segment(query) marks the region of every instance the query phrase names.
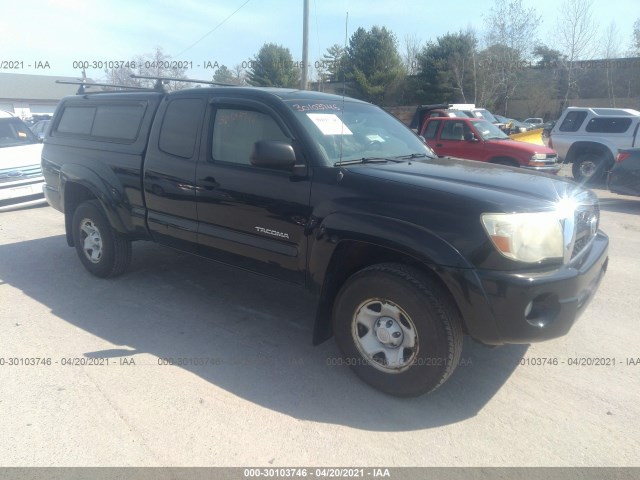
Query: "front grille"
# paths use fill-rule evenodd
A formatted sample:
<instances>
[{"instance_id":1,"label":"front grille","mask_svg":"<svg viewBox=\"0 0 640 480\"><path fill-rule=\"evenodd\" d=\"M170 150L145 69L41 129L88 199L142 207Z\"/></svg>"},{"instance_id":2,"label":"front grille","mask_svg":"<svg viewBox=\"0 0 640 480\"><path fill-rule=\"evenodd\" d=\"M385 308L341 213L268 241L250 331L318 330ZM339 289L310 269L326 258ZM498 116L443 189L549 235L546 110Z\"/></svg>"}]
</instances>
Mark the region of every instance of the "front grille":
<instances>
[{"instance_id":1,"label":"front grille","mask_svg":"<svg viewBox=\"0 0 640 480\"><path fill-rule=\"evenodd\" d=\"M573 259L578 255L589 245L590 241L594 238L599 225L600 210L596 199L593 204L587 205L580 205L575 213L575 228L576 232L574 245L571 257Z\"/></svg>"},{"instance_id":2,"label":"front grille","mask_svg":"<svg viewBox=\"0 0 640 480\"><path fill-rule=\"evenodd\" d=\"M9 182L13 182L35 178L42 176L42 171L40 165L30 165L32 166L18 167L0 169L0 183Z\"/></svg>"}]
</instances>

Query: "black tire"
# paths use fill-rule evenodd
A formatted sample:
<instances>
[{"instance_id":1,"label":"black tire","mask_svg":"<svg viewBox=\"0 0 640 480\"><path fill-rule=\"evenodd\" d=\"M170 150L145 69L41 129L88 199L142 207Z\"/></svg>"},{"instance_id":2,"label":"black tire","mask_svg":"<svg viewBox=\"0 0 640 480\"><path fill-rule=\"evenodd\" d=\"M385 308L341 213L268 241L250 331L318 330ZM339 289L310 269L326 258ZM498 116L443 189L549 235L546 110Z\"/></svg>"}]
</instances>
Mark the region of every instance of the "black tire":
<instances>
[{"instance_id":1,"label":"black tire","mask_svg":"<svg viewBox=\"0 0 640 480\"><path fill-rule=\"evenodd\" d=\"M72 223L72 234L77 253L83 265L91 274L103 278L113 277L125 272L131 262L131 242L111 227L99 204L96 200L81 203L74 212ZM90 241L86 241L87 237L91 237Z\"/></svg>"},{"instance_id":2,"label":"black tire","mask_svg":"<svg viewBox=\"0 0 640 480\"><path fill-rule=\"evenodd\" d=\"M594 183L600 181L603 177L606 163L605 156L592 153L588 153L583 155L579 155L574 161L572 167L572 172L574 179L578 182L583 184L590 183Z\"/></svg>"},{"instance_id":3,"label":"black tire","mask_svg":"<svg viewBox=\"0 0 640 480\"><path fill-rule=\"evenodd\" d=\"M401 397L416 396L433 391L445 382L456 368L461 355L463 335L459 313L448 293L427 275L417 269L400 264L388 263L370 266L356 273L346 281L337 296L333 311L333 326L336 342L343 355L343 362L351 367L362 380L375 388L392 395ZM381 339L390 342L400 341L396 334L399 329L402 337L400 345L384 344ZM373 326L370 330L362 323L363 319ZM371 354L377 349L383 349L382 353ZM364 345L372 347L368 354Z\"/></svg>"}]
</instances>

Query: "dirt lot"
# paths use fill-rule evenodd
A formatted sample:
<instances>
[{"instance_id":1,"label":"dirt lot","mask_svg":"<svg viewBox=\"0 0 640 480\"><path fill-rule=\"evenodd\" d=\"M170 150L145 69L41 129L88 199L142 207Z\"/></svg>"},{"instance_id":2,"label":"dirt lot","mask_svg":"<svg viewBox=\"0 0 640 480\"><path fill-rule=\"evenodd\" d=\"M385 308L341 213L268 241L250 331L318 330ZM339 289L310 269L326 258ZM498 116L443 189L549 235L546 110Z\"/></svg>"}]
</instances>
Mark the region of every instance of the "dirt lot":
<instances>
[{"instance_id":1,"label":"dirt lot","mask_svg":"<svg viewBox=\"0 0 640 480\"><path fill-rule=\"evenodd\" d=\"M599 188L602 204L602 228L611 238L609 270L592 304L568 336L541 344L488 349L466 340L462 364L448 383L432 395L408 400L392 399L365 386L345 367L330 366L338 353L332 341L315 348L310 344L313 310L308 298L291 288L147 243L136 243L131 273L113 280L100 280L85 273L73 249L66 247L62 215L48 207L4 213L0 217L0 425L4 438L0 466L297 466L640 466L640 378L639 284L640 254L640 199L613 195ZM51 365L9 365L12 358L27 364L33 358L50 359ZM609 365L593 365L593 359L608 359ZM556 359L557 364L537 365L545 359ZM182 365L164 365L169 358ZM587 365L569 365L582 358Z\"/></svg>"}]
</instances>

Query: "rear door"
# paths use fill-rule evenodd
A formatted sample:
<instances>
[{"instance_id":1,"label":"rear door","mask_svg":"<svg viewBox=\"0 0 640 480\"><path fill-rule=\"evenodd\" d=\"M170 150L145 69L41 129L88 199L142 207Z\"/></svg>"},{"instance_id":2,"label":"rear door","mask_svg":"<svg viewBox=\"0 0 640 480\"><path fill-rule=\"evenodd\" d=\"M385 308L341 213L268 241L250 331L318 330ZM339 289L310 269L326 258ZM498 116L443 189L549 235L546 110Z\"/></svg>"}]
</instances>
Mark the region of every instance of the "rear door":
<instances>
[{"instance_id":1,"label":"rear door","mask_svg":"<svg viewBox=\"0 0 640 480\"><path fill-rule=\"evenodd\" d=\"M205 95L167 97L161 106L157 116L159 123L155 125L151 135L145 160L143 183L147 213L147 223L152 235L157 242L192 252L197 251L197 220L195 176L197 159L200 153L200 141L207 100Z\"/></svg>"},{"instance_id":2,"label":"rear door","mask_svg":"<svg viewBox=\"0 0 640 480\"><path fill-rule=\"evenodd\" d=\"M258 101L229 98L216 98L211 100L208 109L207 132L203 139L196 174L196 192L198 216L198 236L199 252L210 258L288 281L303 284L307 243L305 231L310 215L309 203L311 183L309 177L293 177L290 172L252 166L250 159L255 142L262 140L276 140L292 143L300 162L302 158L290 129L274 110Z\"/></svg>"}]
</instances>

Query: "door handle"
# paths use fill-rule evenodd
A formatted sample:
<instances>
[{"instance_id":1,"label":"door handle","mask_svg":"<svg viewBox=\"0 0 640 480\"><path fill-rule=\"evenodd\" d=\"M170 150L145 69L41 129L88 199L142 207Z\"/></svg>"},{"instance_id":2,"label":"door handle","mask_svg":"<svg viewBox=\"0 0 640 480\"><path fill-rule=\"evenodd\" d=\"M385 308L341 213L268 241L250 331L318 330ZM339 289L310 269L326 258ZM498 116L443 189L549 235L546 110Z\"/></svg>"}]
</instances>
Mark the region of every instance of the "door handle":
<instances>
[{"instance_id":1,"label":"door handle","mask_svg":"<svg viewBox=\"0 0 640 480\"><path fill-rule=\"evenodd\" d=\"M213 190L219 187L220 186L218 182L216 181L214 177L208 176L201 181L205 184L204 187L205 190Z\"/></svg>"},{"instance_id":2,"label":"door handle","mask_svg":"<svg viewBox=\"0 0 640 480\"><path fill-rule=\"evenodd\" d=\"M444 145L440 143L438 143L437 142L436 147L441 147Z\"/></svg>"}]
</instances>

